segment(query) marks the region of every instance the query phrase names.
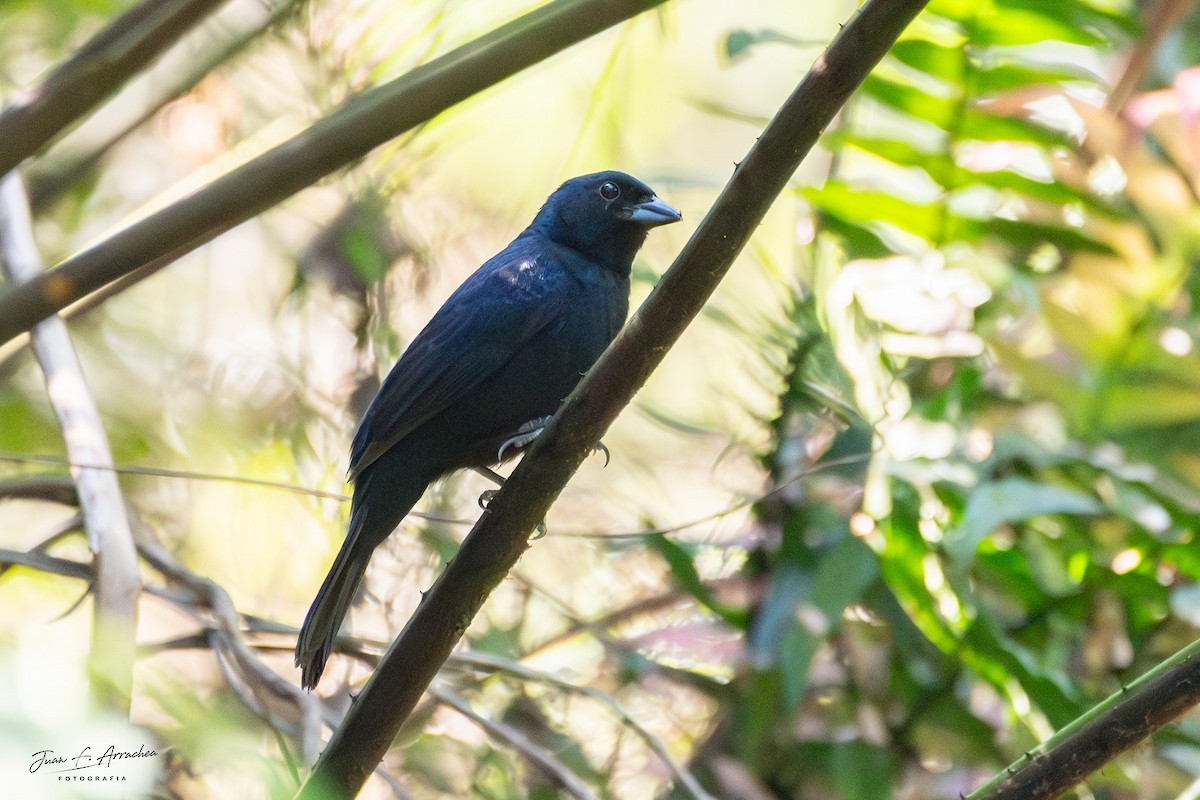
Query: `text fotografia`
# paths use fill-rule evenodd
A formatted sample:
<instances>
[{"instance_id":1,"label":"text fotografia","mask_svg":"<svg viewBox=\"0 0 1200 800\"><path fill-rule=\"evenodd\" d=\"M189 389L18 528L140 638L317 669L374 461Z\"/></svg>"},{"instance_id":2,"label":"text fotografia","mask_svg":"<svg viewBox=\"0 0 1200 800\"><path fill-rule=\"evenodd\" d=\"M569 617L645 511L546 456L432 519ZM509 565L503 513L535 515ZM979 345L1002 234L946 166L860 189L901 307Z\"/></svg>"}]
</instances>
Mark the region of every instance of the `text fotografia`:
<instances>
[{"instance_id":1,"label":"text fotografia","mask_svg":"<svg viewBox=\"0 0 1200 800\"><path fill-rule=\"evenodd\" d=\"M76 755L62 755L50 750L33 752L29 772L34 774L46 767L46 772L60 774L59 780L102 781L126 781L125 776L108 773L114 766L126 761L137 759L151 758L158 755L157 751L142 744L134 751L119 749L111 744L104 750L85 747ZM90 770L97 770L86 774L78 774Z\"/></svg>"}]
</instances>

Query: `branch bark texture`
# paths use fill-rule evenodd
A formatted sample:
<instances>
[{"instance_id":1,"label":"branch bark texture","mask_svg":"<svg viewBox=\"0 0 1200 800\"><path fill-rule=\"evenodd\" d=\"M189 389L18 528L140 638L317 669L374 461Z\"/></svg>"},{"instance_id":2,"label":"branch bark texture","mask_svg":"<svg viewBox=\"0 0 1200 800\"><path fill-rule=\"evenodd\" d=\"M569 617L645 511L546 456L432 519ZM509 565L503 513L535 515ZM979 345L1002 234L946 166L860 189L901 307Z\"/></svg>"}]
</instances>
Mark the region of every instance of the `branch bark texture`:
<instances>
[{"instance_id":1,"label":"branch bark texture","mask_svg":"<svg viewBox=\"0 0 1200 800\"><path fill-rule=\"evenodd\" d=\"M838 34L765 129L673 265L614 342L544 430L471 531L451 563L426 596L367 683L301 789L299 798L353 797L390 746L396 734L488 596L528 547L528 537L579 465L706 302L819 135L916 14L926 5L926 0L869 0Z\"/></svg>"},{"instance_id":2,"label":"branch bark texture","mask_svg":"<svg viewBox=\"0 0 1200 800\"><path fill-rule=\"evenodd\" d=\"M137 612L141 580L124 501L112 464L111 454L100 416L90 394L64 322L56 317L40 322L32 332L33 352L44 374L48 397L62 428L67 453L71 463L96 465L100 468L74 467L72 471L95 565L91 668L94 693L103 704L127 715L131 700ZM27 197L18 172L0 176L0 262L8 279L16 284L42 274L42 262L33 237Z\"/></svg>"},{"instance_id":3,"label":"branch bark texture","mask_svg":"<svg viewBox=\"0 0 1200 800\"><path fill-rule=\"evenodd\" d=\"M37 279L0 293L0 344L7 341L85 295L134 272L143 277L361 157L375 147L424 122L465 99L578 42L657 5L666 0L556 0L387 83L352 98L336 112L287 141L221 177L192 194L71 257Z\"/></svg>"},{"instance_id":4,"label":"branch bark texture","mask_svg":"<svg viewBox=\"0 0 1200 800\"><path fill-rule=\"evenodd\" d=\"M1052 800L1081 783L1091 774L1200 702L1200 641L1180 651L1067 726L968 796L965 800Z\"/></svg>"}]
</instances>

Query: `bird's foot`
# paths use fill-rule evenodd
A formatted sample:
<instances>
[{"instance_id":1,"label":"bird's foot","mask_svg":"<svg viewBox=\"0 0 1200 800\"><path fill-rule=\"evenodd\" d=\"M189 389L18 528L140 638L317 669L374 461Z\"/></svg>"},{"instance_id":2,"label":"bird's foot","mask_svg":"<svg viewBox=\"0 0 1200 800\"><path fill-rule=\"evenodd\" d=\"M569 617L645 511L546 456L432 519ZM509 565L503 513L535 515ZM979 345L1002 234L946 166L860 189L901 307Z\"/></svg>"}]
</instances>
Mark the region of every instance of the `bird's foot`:
<instances>
[{"instance_id":1,"label":"bird's foot","mask_svg":"<svg viewBox=\"0 0 1200 800\"><path fill-rule=\"evenodd\" d=\"M535 440L552 417L546 416L522 424L514 435L502 443L497 454L497 462L503 462L510 448L516 451L520 451ZM592 448L589 454L604 453L604 468L609 465L611 458L610 452L601 440ZM496 474L488 470L490 478Z\"/></svg>"},{"instance_id":2,"label":"bird's foot","mask_svg":"<svg viewBox=\"0 0 1200 800\"><path fill-rule=\"evenodd\" d=\"M490 489L481 493L477 501L480 508L486 510L488 505L497 493L500 490Z\"/></svg>"},{"instance_id":3,"label":"bird's foot","mask_svg":"<svg viewBox=\"0 0 1200 800\"><path fill-rule=\"evenodd\" d=\"M535 440L552 417L544 416L524 423L519 427L514 435L502 443L497 454L497 461L503 462L507 451L511 448L515 451L519 451Z\"/></svg>"},{"instance_id":4,"label":"bird's foot","mask_svg":"<svg viewBox=\"0 0 1200 800\"><path fill-rule=\"evenodd\" d=\"M486 510L488 505L498 492L498 489L485 490L478 498L478 503L480 508ZM545 522L541 520L535 527L535 534L531 540L536 540L544 537L547 533L547 528ZM497 479L499 483L503 485L503 478L492 473Z\"/></svg>"}]
</instances>

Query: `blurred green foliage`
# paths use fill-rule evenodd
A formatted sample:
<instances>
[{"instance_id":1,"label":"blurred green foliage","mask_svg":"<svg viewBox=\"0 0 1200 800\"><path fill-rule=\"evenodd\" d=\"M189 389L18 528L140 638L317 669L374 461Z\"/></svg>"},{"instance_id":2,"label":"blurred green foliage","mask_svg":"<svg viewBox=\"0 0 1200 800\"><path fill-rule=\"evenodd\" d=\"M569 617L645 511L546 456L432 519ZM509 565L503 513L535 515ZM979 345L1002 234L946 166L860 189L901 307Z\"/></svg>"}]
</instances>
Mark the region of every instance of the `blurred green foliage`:
<instances>
[{"instance_id":1,"label":"blurred green foliage","mask_svg":"<svg viewBox=\"0 0 1200 800\"><path fill-rule=\"evenodd\" d=\"M468 702L477 719L431 697L366 790L373 796L504 798L560 796L561 786L528 756L532 747L605 798L692 797L691 775L714 797L956 798L1196 636L1200 615L1195 538L1200 517L1199 178L1189 55L1200 21L1186 18L1148 58L1147 89L1106 107L1106 93L1145 47L1136 7L1098 0L935 0L864 86L767 220L720 293L607 438L613 465L585 464L537 543L468 631L470 655L445 669L437 687ZM339 501L211 479L223 475L338 492L352 426L381 375L444 295L523 224L556 181L596 167L628 168L698 220L773 109L850 7L696 2L631 22L456 108L353 169L218 240L72 325L119 462L194 473L191 481L145 474L122 479L137 515L184 565L228 589L265 664L293 683L286 624L298 622L345 526ZM520 12L526 4L311 2L179 98L158 98L147 123L105 148L72 190L39 212L38 234L50 261L271 145L344 99ZM165 592L144 602L136 720L173 749L158 788L165 797L286 797L313 754L293 708L255 706L190 613ZM444 482L378 556L353 627L360 658L335 659L323 709L334 716L457 545L483 484L468 476ZM74 680L45 665L77 662L88 641L76 583L19 567L0 575L0 664L22 664L28 692L62 692ZM0 88L25 85L119 7L102 3L0 3ZM0 350L0 446L4 478L31 478L49 468L21 456L62 452L38 376L24 350ZM1079 797L1177 798L1200 774L1200 727L1190 717L1094 777ZM80 537L49 537L69 509L17 500L0 503L0 546L84 559ZM635 303L683 243L684 231L654 236L636 267Z\"/></svg>"}]
</instances>

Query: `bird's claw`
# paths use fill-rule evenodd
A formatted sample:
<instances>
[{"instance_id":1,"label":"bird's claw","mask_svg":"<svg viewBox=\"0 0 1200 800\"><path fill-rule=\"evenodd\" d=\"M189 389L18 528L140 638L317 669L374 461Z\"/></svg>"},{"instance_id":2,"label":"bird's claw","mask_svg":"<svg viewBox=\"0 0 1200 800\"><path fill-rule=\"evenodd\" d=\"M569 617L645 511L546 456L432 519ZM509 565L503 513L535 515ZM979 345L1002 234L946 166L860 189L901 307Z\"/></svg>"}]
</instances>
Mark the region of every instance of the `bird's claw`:
<instances>
[{"instance_id":1,"label":"bird's claw","mask_svg":"<svg viewBox=\"0 0 1200 800\"><path fill-rule=\"evenodd\" d=\"M514 435L502 443L497 454L497 462L503 462L507 451L511 448L518 451L535 440L551 417L545 416L526 422L519 427Z\"/></svg>"},{"instance_id":2,"label":"bird's claw","mask_svg":"<svg viewBox=\"0 0 1200 800\"><path fill-rule=\"evenodd\" d=\"M546 416L524 423L519 427L514 435L504 441L500 446L497 453L497 462L503 462L510 449L517 451L521 450L531 443L541 434L551 417ZM591 449L590 454L601 452L604 456L604 467L608 466L611 460L611 453L601 440Z\"/></svg>"},{"instance_id":3,"label":"bird's claw","mask_svg":"<svg viewBox=\"0 0 1200 800\"><path fill-rule=\"evenodd\" d=\"M604 457L604 462L603 467L607 467L610 462L610 451L601 440L592 449L590 454L594 454L598 452L603 453Z\"/></svg>"}]
</instances>

